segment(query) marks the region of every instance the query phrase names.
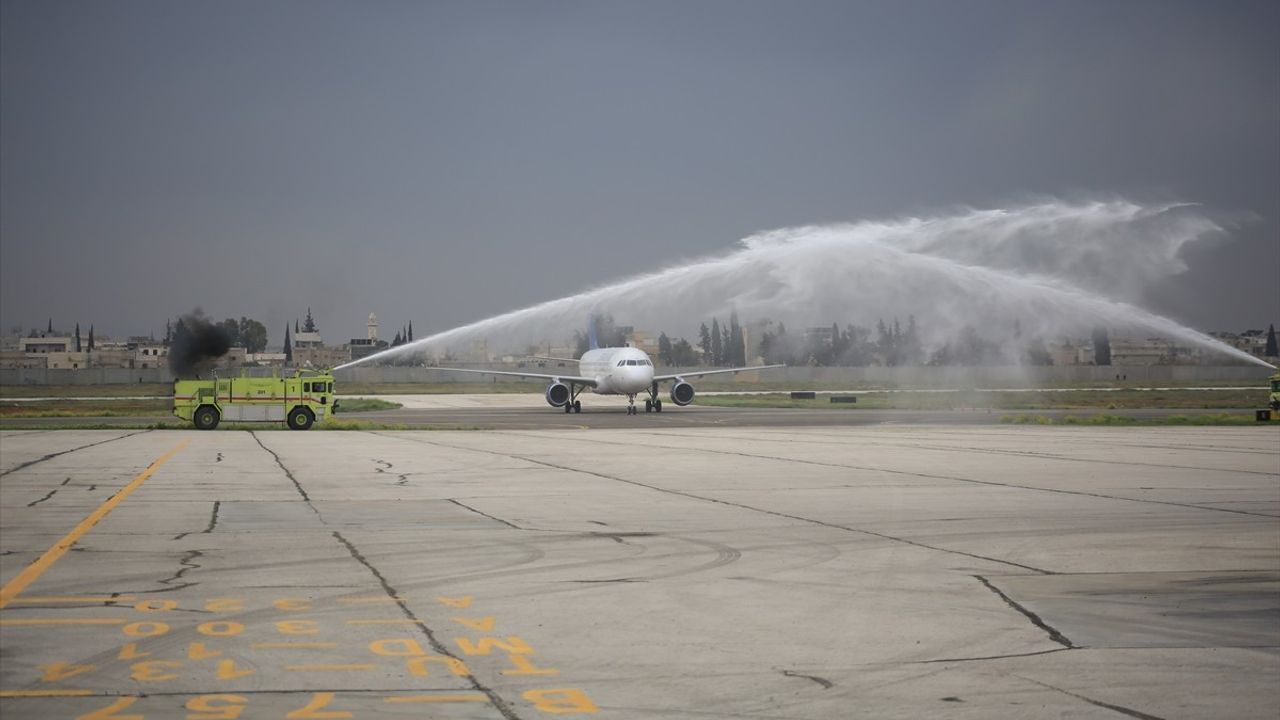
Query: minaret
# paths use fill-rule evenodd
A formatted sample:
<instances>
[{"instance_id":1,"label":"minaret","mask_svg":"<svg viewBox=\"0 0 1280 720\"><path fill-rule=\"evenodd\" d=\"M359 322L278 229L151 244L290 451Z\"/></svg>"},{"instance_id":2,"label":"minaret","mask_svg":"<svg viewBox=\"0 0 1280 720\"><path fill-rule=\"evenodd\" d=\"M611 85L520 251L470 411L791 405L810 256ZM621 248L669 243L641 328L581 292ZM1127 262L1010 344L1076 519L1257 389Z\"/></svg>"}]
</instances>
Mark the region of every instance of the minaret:
<instances>
[{"instance_id":1,"label":"minaret","mask_svg":"<svg viewBox=\"0 0 1280 720\"><path fill-rule=\"evenodd\" d=\"M376 343L377 339L378 322L374 313L370 313L368 320L367 331L367 339Z\"/></svg>"}]
</instances>

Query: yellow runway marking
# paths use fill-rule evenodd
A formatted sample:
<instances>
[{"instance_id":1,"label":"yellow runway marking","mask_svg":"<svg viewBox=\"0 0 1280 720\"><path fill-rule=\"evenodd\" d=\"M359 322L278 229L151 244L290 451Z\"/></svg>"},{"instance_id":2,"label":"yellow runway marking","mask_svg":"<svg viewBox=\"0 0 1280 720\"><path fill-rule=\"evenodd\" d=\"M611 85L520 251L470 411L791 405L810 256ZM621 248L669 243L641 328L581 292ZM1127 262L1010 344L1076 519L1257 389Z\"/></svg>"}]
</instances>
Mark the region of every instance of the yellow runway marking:
<instances>
[{"instance_id":1,"label":"yellow runway marking","mask_svg":"<svg viewBox=\"0 0 1280 720\"><path fill-rule=\"evenodd\" d=\"M127 621L126 619L112 618L73 618L57 619L35 618L24 618L20 619L0 619L0 626L36 626L59 625L124 625Z\"/></svg>"},{"instance_id":2,"label":"yellow runway marking","mask_svg":"<svg viewBox=\"0 0 1280 720\"><path fill-rule=\"evenodd\" d=\"M287 665L285 670L302 672L311 671L338 671L361 670L372 670L376 668L376 664L368 663L366 664L309 664Z\"/></svg>"},{"instance_id":3,"label":"yellow runway marking","mask_svg":"<svg viewBox=\"0 0 1280 720\"><path fill-rule=\"evenodd\" d=\"M92 690L50 689L48 690L32 690L0 691L0 698L43 697L71 697L88 696L93 694Z\"/></svg>"},{"instance_id":4,"label":"yellow runway marking","mask_svg":"<svg viewBox=\"0 0 1280 720\"><path fill-rule=\"evenodd\" d=\"M434 695L394 696L385 697L384 701L390 703L436 703L459 702L487 702L490 698L481 694L448 695L444 694Z\"/></svg>"},{"instance_id":5,"label":"yellow runway marking","mask_svg":"<svg viewBox=\"0 0 1280 720\"><path fill-rule=\"evenodd\" d=\"M250 645L251 649L327 649L337 647L337 642L294 643L280 642L278 643L255 643Z\"/></svg>"},{"instance_id":6,"label":"yellow runway marking","mask_svg":"<svg viewBox=\"0 0 1280 720\"><path fill-rule=\"evenodd\" d=\"M383 619L347 620L345 624L352 625L374 625L407 624L413 624L418 625L423 624L422 621L405 618L403 619Z\"/></svg>"},{"instance_id":7,"label":"yellow runway marking","mask_svg":"<svg viewBox=\"0 0 1280 720\"><path fill-rule=\"evenodd\" d=\"M15 598L9 601L13 604L46 604L92 602L134 602L136 598L131 596L28 596L20 598Z\"/></svg>"},{"instance_id":8,"label":"yellow runway marking","mask_svg":"<svg viewBox=\"0 0 1280 720\"><path fill-rule=\"evenodd\" d=\"M156 460L114 495L109 498L92 513L35 561L29 565L0 590L0 609L4 608L18 595L43 574L92 528L139 487L166 462L186 446L190 441L184 441Z\"/></svg>"}]
</instances>

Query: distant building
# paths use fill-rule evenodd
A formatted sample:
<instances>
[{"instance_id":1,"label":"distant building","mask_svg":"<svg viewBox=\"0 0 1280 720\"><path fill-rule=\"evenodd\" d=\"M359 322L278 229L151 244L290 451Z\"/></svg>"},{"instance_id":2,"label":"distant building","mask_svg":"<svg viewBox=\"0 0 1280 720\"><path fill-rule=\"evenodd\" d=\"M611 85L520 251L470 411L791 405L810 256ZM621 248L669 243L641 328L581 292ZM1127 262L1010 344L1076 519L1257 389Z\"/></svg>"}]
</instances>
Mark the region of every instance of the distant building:
<instances>
[{"instance_id":1,"label":"distant building","mask_svg":"<svg viewBox=\"0 0 1280 720\"><path fill-rule=\"evenodd\" d=\"M378 339L378 323L375 313L369 313L367 328L367 334L365 338L353 338L349 340L347 359L351 361L362 359L378 352L388 347L388 343Z\"/></svg>"},{"instance_id":2,"label":"distant building","mask_svg":"<svg viewBox=\"0 0 1280 720\"><path fill-rule=\"evenodd\" d=\"M625 337L626 342L629 346L642 350L652 356L658 355L658 337L652 333L631 329Z\"/></svg>"},{"instance_id":3,"label":"distant building","mask_svg":"<svg viewBox=\"0 0 1280 720\"><path fill-rule=\"evenodd\" d=\"M43 369L48 367L48 353L29 354L21 350L2 350L0 354L0 369Z\"/></svg>"},{"instance_id":4,"label":"distant building","mask_svg":"<svg viewBox=\"0 0 1280 720\"><path fill-rule=\"evenodd\" d=\"M137 343L133 350L133 363L132 367L141 369L168 368L168 357L169 347L165 345L146 338L144 342ZM134 344L135 338L131 338L130 344Z\"/></svg>"},{"instance_id":5,"label":"distant building","mask_svg":"<svg viewBox=\"0 0 1280 720\"><path fill-rule=\"evenodd\" d=\"M34 337L22 338L18 344L21 351L28 354L59 353L74 351L74 339L70 337Z\"/></svg>"},{"instance_id":6,"label":"distant building","mask_svg":"<svg viewBox=\"0 0 1280 720\"><path fill-rule=\"evenodd\" d=\"M352 338L349 343L348 348L348 356L350 360L356 360L364 358L376 353L388 347L388 344L384 341L366 338Z\"/></svg>"},{"instance_id":7,"label":"distant building","mask_svg":"<svg viewBox=\"0 0 1280 720\"><path fill-rule=\"evenodd\" d=\"M121 344L119 345L99 345L89 353L89 362L91 367L100 368L132 368L134 363L134 352Z\"/></svg>"},{"instance_id":8,"label":"distant building","mask_svg":"<svg viewBox=\"0 0 1280 720\"><path fill-rule=\"evenodd\" d=\"M319 332L303 332L294 333L292 341L295 351L299 349L318 348L324 348L323 341Z\"/></svg>"},{"instance_id":9,"label":"distant building","mask_svg":"<svg viewBox=\"0 0 1280 720\"><path fill-rule=\"evenodd\" d=\"M285 365L285 353L281 352L262 352L258 353L247 354L245 360L248 363L260 366L279 367Z\"/></svg>"}]
</instances>

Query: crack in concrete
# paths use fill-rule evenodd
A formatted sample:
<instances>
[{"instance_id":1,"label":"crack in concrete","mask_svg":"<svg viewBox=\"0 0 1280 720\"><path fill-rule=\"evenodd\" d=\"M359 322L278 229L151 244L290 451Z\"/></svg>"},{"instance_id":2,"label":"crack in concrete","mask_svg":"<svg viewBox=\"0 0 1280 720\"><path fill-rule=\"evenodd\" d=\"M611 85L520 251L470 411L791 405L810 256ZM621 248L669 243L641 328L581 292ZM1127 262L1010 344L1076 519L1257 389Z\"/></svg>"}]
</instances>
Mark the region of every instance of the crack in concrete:
<instances>
[{"instance_id":1,"label":"crack in concrete","mask_svg":"<svg viewBox=\"0 0 1280 720\"><path fill-rule=\"evenodd\" d=\"M55 494L57 493L59 488L66 486L72 479L68 476L59 486L59 487L52 490L46 495L39 499L27 504L27 507L31 507L48 500Z\"/></svg>"},{"instance_id":2,"label":"crack in concrete","mask_svg":"<svg viewBox=\"0 0 1280 720\"><path fill-rule=\"evenodd\" d=\"M1143 720L1166 720L1164 718L1129 708L1101 701L1026 677L1018 675L1013 676L1048 689L1079 699L1092 705L1117 712L1126 716Z\"/></svg>"},{"instance_id":3,"label":"crack in concrete","mask_svg":"<svg viewBox=\"0 0 1280 720\"><path fill-rule=\"evenodd\" d=\"M213 531L218 521L219 517L220 500L214 502L212 510L211 517L209 524L204 530L200 531L200 534L207 534ZM185 532L177 535L172 538L174 540L180 540L193 533L191 532Z\"/></svg>"},{"instance_id":4,"label":"crack in concrete","mask_svg":"<svg viewBox=\"0 0 1280 720\"><path fill-rule=\"evenodd\" d=\"M378 474L385 474L395 466L391 463L377 458L371 460L381 467L375 467L374 472ZM399 473L395 485L400 486L406 486L408 477L415 473Z\"/></svg>"},{"instance_id":5,"label":"crack in concrete","mask_svg":"<svg viewBox=\"0 0 1280 720\"><path fill-rule=\"evenodd\" d=\"M456 450L461 450L519 460L546 467L584 474L604 479L628 484L676 496L708 502L839 530L866 535L921 548L1019 568L1044 575L1056 575L1056 572L1015 562L937 546L883 533L828 522L682 491L673 490L588 470L584 470L508 453L447 444L420 439L397 436L387 436L403 440Z\"/></svg>"},{"instance_id":6,"label":"crack in concrete","mask_svg":"<svg viewBox=\"0 0 1280 720\"><path fill-rule=\"evenodd\" d=\"M510 528L520 530L527 530L501 518L482 512L477 509L467 505L456 499L448 499L448 502L452 503L473 513L500 523Z\"/></svg>"},{"instance_id":7,"label":"crack in concrete","mask_svg":"<svg viewBox=\"0 0 1280 720\"><path fill-rule=\"evenodd\" d=\"M333 531L331 535L344 546L355 560L365 567L377 579L386 595L391 598L403 614L412 621L425 637L432 649L438 654L461 661L459 657L453 653L437 638L435 634L409 607L398 591L389 583L385 576L362 555L355 546L338 531ZM475 690L486 695L506 720L520 720L515 710L494 690L484 685L471 673L465 676Z\"/></svg>"},{"instance_id":8,"label":"crack in concrete","mask_svg":"<svg viewBox=\"0 0 1280 720\"><path fill-rule=\"evenodd\" d=\"M1075 647L1063 647L1043 651L976 657L947 658L919 661L909 664L928 664L983 661L987 661L1028 657L1057 653L1081 648Z\"/></svg>"},{"instance_id":9,"label":"crack in concrete","mask_svg":"<svg viewBox=\"0 0 1280 720\"><path fill-rule=\"evenodd\" d=\"M59 491L56 488L51 490L43 497L39 499L27 504L27 507L32 507L38 504L48 500L55 494Z\"/></svg>"},{"instance_id":10,"label":"crack in concrete","mask_svg":"<svg viewBox=\"0 0 1280 720\"><path fill-rule=\"evenodd\" d=\"M1074 644L1065 636L1056 629L1046 623L1036 614L1014 600L995 586L983 576L974 575L985 587L998 596L1010 607L1022 614L1037 627L1046 632L1051 640L1069 649L1075 649L1079 647Z\"/></svg>"},{"instance_id":11,"label":"crack in concrete","mask_svg":"<svg viewBox=\"0 0 1280 720\"><path fill-rule=\"evenodd\" d=\"M277 453L276 453L265 445L258 436L256 431L251 431L248 433L252 436L262 449L269 453L274 459L277 465L285 474L293 484L296 490L312 511L323 521L321 514L313 504L309 496L305 491L289 469L284 465Z\"/></svg>"},{"instance_id":12,"label":"crack in concrete","mask_svg":"<svg viewBox=\"0 0 1280 720\"><path fill-rule=\"evenodd\" d=\"M833 682L821 677L803 674L787 670L781 670L781 673L785 676L810 680L822 686L823 689L829 689L834 686Z\"/></svg>"},{"instance_id":13,"label":"crack in concrete","mask_svg":"<svg viewBox=\"0 0 1280 720\"><path fill-rule=\"evenodd\" d=\"M39 463L70 453L123 439L144 433L151 432L151 430L142 430L101 441L84 445L67 450L48 454L38 459L26 462L0 473L0 477L13 473Z\"/></svg>"},{"instance_id":14,"label":"crack in concrete","mask_svg":"<svg viewBox=\"0 0 1280 720\"><path fill-rule=\"evenodd\" d=\"M170 586L174 583L182 579L183 575L190 570L202 568L201 564L190 562L203 556L202 550L189 550L179 559L180 569L175 572L171 577L157 581L159 584ZM183 587L199 584L189 582L183 584Z\"/></svg>"},{"instance_id":15,"label":"crack in concrete","mask_svg":"<svg viewBox=\"0 0 1280 720\"><path fill-rule=\"evenodd\" d=\"M210 534L215 528L219 518L220 500L215 500L213 506L209 525L202 531L202 534Z\"/></svg>"}]
</instances>

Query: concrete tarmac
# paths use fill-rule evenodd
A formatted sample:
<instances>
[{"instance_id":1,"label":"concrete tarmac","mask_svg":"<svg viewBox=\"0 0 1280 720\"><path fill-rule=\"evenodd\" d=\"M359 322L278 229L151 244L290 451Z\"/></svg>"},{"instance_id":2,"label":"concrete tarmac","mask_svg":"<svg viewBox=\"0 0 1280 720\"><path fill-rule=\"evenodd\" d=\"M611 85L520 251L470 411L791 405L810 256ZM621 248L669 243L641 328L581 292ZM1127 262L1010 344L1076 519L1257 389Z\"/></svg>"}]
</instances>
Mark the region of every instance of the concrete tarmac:
<instances>
[{"instance_id":1,"label":"concrete tarmac","mask_svg":"<svg viewBox=\"0 0 1280 720\"><path fill-rule=\"evenodd\" d=\"M642 414L627 429L464 432L6 431L0 442L0 717L21 718L536 718L568 716L631 718L1274 718L1280 703L1280 438L1278 428L1115 428L988 426L667 427Z\"/></svg>"}]
</instances>

